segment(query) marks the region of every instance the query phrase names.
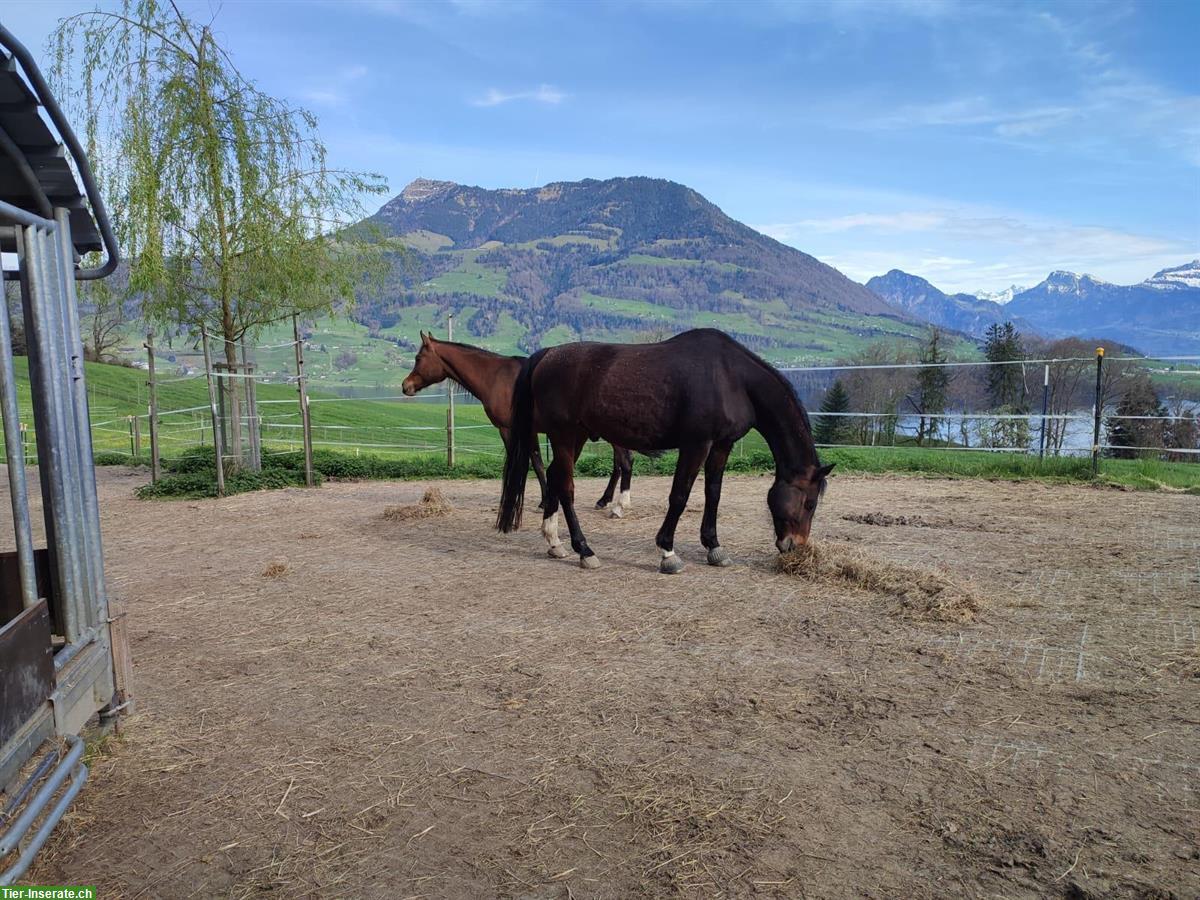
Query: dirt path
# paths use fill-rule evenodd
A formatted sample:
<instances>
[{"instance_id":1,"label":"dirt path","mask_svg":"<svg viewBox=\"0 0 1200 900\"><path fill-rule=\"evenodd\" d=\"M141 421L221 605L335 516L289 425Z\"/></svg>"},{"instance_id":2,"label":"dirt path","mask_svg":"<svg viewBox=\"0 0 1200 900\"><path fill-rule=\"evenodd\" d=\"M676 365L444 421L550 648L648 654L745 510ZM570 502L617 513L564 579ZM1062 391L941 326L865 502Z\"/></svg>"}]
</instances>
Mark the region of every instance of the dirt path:
<instances>
[{"instance_id":1,"label":"dirt path","mask_svg":"<svg viewBox=\"0 0 1200 900\"><path fill-rule=\"evenodd\" d=\"M1028 484L838 476L818 514L817 537L854 542L880 558L946 569L973 582L990 603L974 623L958 624L905 619L889 598L811 585L773 572L765 477L728 478L720 532L737 565L709 569L697 542L699 490L679 529L687 570L675 579L657 575L653 542L669 481L636 479L633 511L619 522L588 509L583 523L604 567L592 573L546 557L536 526L506 537L491 531L497 486L477 481L441 485L455 509L447 518L385 522L384 506L415 501L424 484L363 483L239 496L223 502L142 503L130 497L139 476L107 469L100 479L110 584L129 600L139 714L95 762L93 779L33 873L39 883L96 883L104 896L243 897L280 889L295 897L609 897L685 894L790 897L1074 896L1189 897L1200 894L1200 654L1200 502L1191 497ZM910 524L875 525L881 515L920 517ZM579 496L594 499L602 485L583 481Z\"/></svg>"}]
</instances>

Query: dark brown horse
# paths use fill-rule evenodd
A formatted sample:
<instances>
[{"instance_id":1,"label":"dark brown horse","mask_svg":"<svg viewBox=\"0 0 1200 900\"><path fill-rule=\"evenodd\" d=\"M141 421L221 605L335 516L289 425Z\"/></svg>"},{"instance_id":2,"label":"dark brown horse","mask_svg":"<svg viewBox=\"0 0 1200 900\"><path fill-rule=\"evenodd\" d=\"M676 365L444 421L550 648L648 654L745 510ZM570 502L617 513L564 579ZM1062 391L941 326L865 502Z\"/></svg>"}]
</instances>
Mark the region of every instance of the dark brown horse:
<instances>
[{"instance_id":1,"label":"dark brown horse","mask_svg":"<svg viewBox=\"0 0 1200 900\"><path fill-rule=\"evenodd\" d=\"M675 574L684 568L673 547L676 527L701 464L705 467L705 506L699 535L711 565L727 566L731 559L718 543L716 524L724 467L734 443L754 427L764 436L775 458L776 476L767 498L780 553L807 542L814 512L832 466L820 466L806 412L788 381L773 367L720 331L700 328L659 343L636 345L572 343L539 351L524 362L514 388L510 438L497 528L505 533L519 527L527 472L537 433L547 433L554 449L543 516L543 532L553 557L566 556L558 537L557 510L561 504L573 545L585 569L599 565L585 539L574 510L573 465L586 440L602 438L647 455L678 447L679 453L667 515L657 535L661 572Z\"/></svg>"},{"instance_id":2,"label":"dark brown horse","mask_svg":"<svg viewBox=\"0 0 1200 900\"><path fill-rule=\"evenodd\" d=\"M401 384L405 395L412 396L425 388L448 378L458 383L480 401L488 418L499 431L506 448L510 441L510 417L512 409L513 387L524 361L523 357L505 356L477 347L459 343L440 341L422 331L422 342L413 369ZM619 518L630 505L630 484L632 468L632 455L630 451L613 446L614 466L608 487L597 504L598 509L610 506L609 515ZM532 464L545 498L547 474L535 439L530 452ZM619 480L621 492L614 503L614 492Z\"/></svg>"}]
</instances>

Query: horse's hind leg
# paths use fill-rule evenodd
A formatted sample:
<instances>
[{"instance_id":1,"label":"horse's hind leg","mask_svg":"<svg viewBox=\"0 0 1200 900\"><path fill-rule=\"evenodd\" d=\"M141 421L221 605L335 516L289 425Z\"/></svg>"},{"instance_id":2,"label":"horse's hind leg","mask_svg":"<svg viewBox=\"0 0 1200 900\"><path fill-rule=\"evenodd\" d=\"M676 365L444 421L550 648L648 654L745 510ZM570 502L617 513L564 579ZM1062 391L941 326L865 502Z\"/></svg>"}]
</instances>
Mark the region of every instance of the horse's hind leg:
<instances>
[{"instance_id":1,"label":"horse's hind leg","mask_svg":"<svg viewBox=\"0 0 1200 900\"><path fill-rule=\"evenodd\" d=\"M547 501L547 481L546 470L535 438L535 443L531 455L531 462L541 490L541 500L539 501L538 508L544 509Z\"/></svg>"},{"instance_id":2,"label":"horse's hind leg","mask_svg":"<svg viewBox=\"0 0 1200 900\"><path fill-rule=\"evenodd\" d=\"M731 557L719 544L716 527L718 506L720 499L724 469L732 447L732 443L721 443L713 446L705 463L705 504L700 533L701 543L707 550L707 560L710 565L725 567L732 563Z\"/></svg>"},{"instance_id":3,"label":"horse's hind leg","mask_svg":"<svg viewBox=\"0 0 1200 900\"><path fill-rule=\"evenodd\" d=\"M610 507L610 518L621 518L624 511L630 507L630 486L632 466L632 454L630 450L613 445L613 469L609 484L602 499L612 501L619 479L620 487L620 496Z\"/></svg>"},{"instance_id":4,"label":"horse's hind leg","mask_svg":"<svg viewBox=\"0 0 1200 900\"><path fill-rule=\"evenodd\" d=\"M618 462L618 457L619 449L613 446L614 455L612 472L608 483L604 492L596 504L596 509L603 509L609 505L614 499L621 474Z\"/></svg>"},{"instance_id":5,"label":"horse's hind leg","mask_svg":"<svg viewBox=\"0 0 1200 900\"><path fill-rule=\"evenodd\" d=\"M548 489L546 495L543 508L542 533L548 544L547 555L553 558L560 559L568 556L559 536L558 521L559 503L557 497L552 489ZM551 470L553 472L554 466L552 461Z\"/></svg>"},{"instance_id":6,"label":"horse's hind leg","mask_svg":"<svg viewBox=\"0 0 1200 900\"><path fill-rule=\"evenodd\" d=\"M597 568L600 562L588 545L579 524L574 507L574 489L573 474L575 460L585 438L569 441L551 436L554 457L548 472L552 501L560 504L571 536L572 547L580 556L581 566L585 568Z\"/></svg>"},{"instance_id":7,"label":"horse's hind leg","mask_svg":"<svg viewBox=\"0 0 1200 900\"><path fill-rule=\"evenodd\" d=\"M677 574L683 570L683 563L675 553L673 549L674 534L680 517L685 509L690 492L696 476L709 451L711 444L707 442L701 444L681 447L669 499L669 506L667 514L656 538L656 543L661 555L660 572L666 574Z\"/></svg>"}]
</instances>

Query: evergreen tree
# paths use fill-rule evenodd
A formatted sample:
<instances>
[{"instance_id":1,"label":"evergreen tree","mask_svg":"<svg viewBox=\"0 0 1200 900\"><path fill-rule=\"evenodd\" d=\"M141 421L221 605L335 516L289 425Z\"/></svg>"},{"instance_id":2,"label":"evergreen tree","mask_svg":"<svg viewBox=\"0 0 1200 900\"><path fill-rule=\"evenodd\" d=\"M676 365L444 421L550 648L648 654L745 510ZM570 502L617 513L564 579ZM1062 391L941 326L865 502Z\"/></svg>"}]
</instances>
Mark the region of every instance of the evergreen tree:
<instances>
[{"instance_id":1,"label":"evergreen tree","mask_svg":"<svg viewBox=\"0 0 1200 900\"><path fill-rule=\"evenodd\" d=\"M819 444L830 444L843 443L849 429L847 417L839 415L817 415L813 434L815 442ZM820 413L824 414L849 412L850 400L841 379L835 381L825 396L820 407Z\"/></svg>"},{"instance_id":2,"label":"evergreen tree","mask_svg":"<svg viewBox=\"0 0 1200 900\"><path fill-rule=\"evenodd\" d=\"M1157 448L1165 446L1164 421L1137 417L1162 417L1167 415L1167 410L1159 399L1148 375L1140 375L1128 386L1122 395L1114 414L1107 418L1106 425L1111 456L1122 458L1136 458L1149 452L1135 448Z\"/></svg>"},{"instance_id":3,"label":"evergreen tree","mask_svg":"<svg viewBox=\"0 0 1200 900\"><path fill-rule=\"evenodd\" d=\"M1025 406L1025 392L1023 374L1019 366L1011 365L1012 361L1024 359L1025 354L1020 335L1011 322L992 324L987 331L983 348L986 359L998 365L989 366L987 372L987 388L993 407L1019 409Z\"/></svg>"}]
</instances>

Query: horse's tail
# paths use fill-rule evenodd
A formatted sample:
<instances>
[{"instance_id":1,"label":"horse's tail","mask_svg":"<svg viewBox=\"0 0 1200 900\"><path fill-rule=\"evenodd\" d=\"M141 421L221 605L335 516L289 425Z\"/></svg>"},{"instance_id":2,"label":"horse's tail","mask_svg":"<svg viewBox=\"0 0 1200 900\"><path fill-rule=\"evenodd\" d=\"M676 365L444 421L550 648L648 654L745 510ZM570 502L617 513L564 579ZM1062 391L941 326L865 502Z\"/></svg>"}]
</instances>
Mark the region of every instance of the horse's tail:
<instances>
[{"instance_id":1,"label":"horse's tail","mask_svg":"<svg viewBox=\"0 0 1200 900\"><path fill-rule=\"evenodd\" d=\"M520 527L523 507L525 487L532 454L537 440L534 430L532 380L534 369L546 353L545 348L537 352L523 362L514 386L511 416L510 436L506 452L501 500L496 522L498 531L508 533Z\"/></svg>"}]
</instances>

